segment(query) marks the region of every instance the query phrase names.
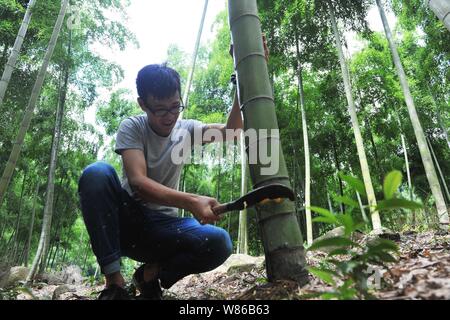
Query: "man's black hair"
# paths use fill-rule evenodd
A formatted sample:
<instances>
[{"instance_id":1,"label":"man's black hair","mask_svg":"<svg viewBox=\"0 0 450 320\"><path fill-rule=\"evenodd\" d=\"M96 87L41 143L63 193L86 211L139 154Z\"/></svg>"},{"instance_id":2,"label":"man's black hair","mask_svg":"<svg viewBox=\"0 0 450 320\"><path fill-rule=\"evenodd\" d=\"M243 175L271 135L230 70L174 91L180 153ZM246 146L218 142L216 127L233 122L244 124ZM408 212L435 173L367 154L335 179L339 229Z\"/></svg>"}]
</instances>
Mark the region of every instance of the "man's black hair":
<instances>
[{"instance_id":1,"label":"man's black hair","mask_svg":"<svg viewBox=\"0 0 450 320\"><path fill-rule=\"evenodd\" d=\"M136 82L139 97L145 101L150 96L159 100L166 99L174 96L177 92L181 94L180 76L177 71L167 66L167 64L153 64L146 66L139 71Z\"/></svg>"}]
</instances>

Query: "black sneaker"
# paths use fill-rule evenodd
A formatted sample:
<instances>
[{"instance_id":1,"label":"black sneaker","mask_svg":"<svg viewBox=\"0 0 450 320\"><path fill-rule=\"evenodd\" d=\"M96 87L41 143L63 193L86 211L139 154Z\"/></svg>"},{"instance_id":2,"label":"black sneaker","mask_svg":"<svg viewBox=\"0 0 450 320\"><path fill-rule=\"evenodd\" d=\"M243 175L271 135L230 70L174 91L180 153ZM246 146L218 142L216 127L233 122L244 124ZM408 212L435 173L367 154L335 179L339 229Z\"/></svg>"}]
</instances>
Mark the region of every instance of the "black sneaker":
<instances>
[{"instance_id":1,"label":"black sneaker","mask_svg":"<svg viewBox=\"0 0 450 320\"><path fill-rule=\"evenodd\" d=\"M132 300L132 299L127 290L117 285L113 284L109 286L110 287L104 289L100 294L98 298L98 300Z\"/></svg>"},{"instance_id":2,"label":"black sneaker","mask_svg":"<svg viewBox=\"0 0 450 320\"><path fill-rule=\"evenodd\" d=\"M133 276L133 282L136 287L139 291L140 295L135 298L145 300L162 300L162 291L158 277L156 280L147 282L144 281L144 272L145 264L141 265L135 272Z\"/></svg>"}]
</instances>

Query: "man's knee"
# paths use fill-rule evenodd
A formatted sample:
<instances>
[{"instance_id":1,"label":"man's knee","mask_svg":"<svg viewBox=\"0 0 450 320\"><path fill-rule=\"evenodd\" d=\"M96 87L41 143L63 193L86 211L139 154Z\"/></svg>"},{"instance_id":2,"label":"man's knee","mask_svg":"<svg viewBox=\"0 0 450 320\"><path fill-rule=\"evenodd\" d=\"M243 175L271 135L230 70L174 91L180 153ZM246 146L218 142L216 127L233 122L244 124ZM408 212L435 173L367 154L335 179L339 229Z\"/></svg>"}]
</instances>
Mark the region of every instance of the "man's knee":
<instances>
[{"instance_id":1,"label":"man's knee","mask_svg":"<svg viewBox=\"0 0 450 320\"><path fill-rule=\"evenodd\" d=\"M214 232L213 232L208 240L207 250L211 255L216 260L219 265L223 263L232 253L233 245L229 233L223 229L219 228L215 228Z\"/></svg>"},{"instance_id":2,"label":"man's knee","mask_svg":"<svg viewBox=\"0 0 450 320\"><path fill-rule=\"evenodd\" d=\"M113 167L106 162L98 161L88 166L84 169L82 174L79 180L79 192L82 189L90 189L103 186L106 182L111 181L111 178L115 176L115 171Z\"/></svg>"}]
</instances>

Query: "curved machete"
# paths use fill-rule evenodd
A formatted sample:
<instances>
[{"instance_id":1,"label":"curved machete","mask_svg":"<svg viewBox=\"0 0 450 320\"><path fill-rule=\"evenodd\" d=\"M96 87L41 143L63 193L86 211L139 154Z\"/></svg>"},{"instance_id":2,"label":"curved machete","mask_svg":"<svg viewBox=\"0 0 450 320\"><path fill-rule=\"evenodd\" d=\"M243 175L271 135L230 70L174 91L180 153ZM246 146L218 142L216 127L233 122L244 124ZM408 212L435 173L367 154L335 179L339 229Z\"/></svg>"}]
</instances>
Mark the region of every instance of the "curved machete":
<instances>
[{"instance_id":1,"label":"curved machete","mask_svg":"<svg viewBox=\"0 0 450 320\"><path fill-rule=\"evenodd\" d=\"M269 199L271 200L285 198L289 198L292 202L296 199L293 191L288 187L284 185L280 184L271 184L256 189L252 191L232 202L226 203L216 207L212 209L215 214L218 215L231 211L240 210L253 206L262 202Z\"/></svg>"}]
</instances>

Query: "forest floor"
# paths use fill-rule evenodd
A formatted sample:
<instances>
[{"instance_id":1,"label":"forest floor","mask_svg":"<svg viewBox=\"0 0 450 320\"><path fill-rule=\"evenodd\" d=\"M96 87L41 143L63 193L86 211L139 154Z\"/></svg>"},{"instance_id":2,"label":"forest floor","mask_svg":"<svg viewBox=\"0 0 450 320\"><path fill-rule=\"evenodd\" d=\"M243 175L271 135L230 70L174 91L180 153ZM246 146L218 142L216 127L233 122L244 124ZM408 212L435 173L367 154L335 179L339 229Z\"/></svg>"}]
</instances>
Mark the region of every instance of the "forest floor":
<instances>
[{"instance_id":1,"label":"forest floor","mask_svg":"<svg viewBox=\"0 0 450 320\"><path fill-rule=\"evenodd\" d=\"M400 240L396 241L399 247L398 262L390 264L388 268L377 270L381 281L373 284L379 284L379 288L371 292L377 299L450 299L450 235L446 233L428 232L420 233L408 232L400 235ZM305 295L332 290L332 288L316 277L310 275L310 283L300 289L295 282L284 281L268 284L263 263L257 263L248 269L218 269L207 273L189 276L183 279L170 289L164 291L164 299L171 300L247 300L264 299L269 300L290 299L305 299ZM79 285L50 285L43 283L39 283L29 289L18 288L10 289L15 292L9 296L13 299L94 300L102 289L102 285L92 285L86 282ZM317 251L307 253L307 261L309 266L317 266L326 254Z\"/></svg>"}]
</instances>

